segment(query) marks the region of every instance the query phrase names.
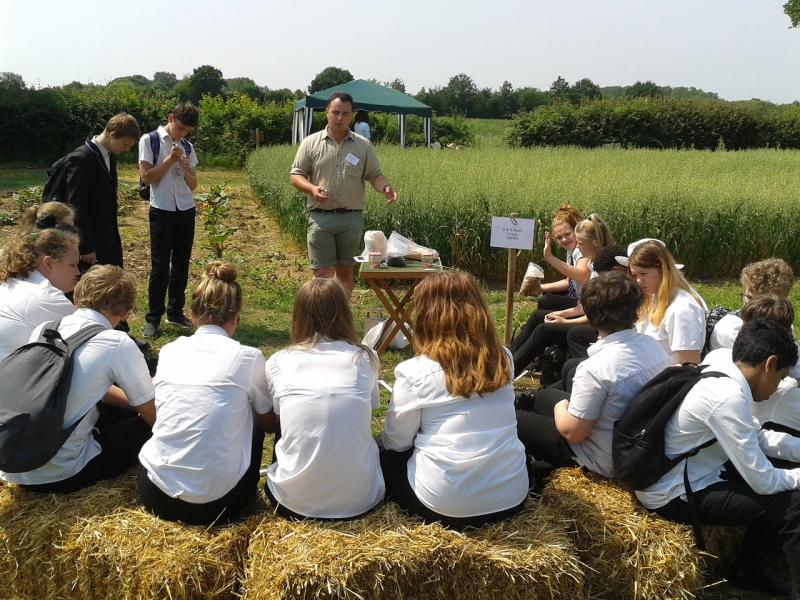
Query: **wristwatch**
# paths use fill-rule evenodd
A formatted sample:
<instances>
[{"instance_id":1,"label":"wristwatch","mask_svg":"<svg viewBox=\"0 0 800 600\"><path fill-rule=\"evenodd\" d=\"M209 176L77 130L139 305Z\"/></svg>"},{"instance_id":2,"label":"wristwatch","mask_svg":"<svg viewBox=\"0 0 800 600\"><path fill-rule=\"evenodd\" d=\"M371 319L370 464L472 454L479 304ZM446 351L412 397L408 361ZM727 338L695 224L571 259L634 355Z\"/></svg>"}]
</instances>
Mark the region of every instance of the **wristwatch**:
<instances>
[{"instance_id":1,"label":"wristwatch","mask_svg":"<svg viewBox=\"0 0 800 600\"><path fill-rule=\"evenodd\" d=\"M383 193L388 193L392 188L390 187L392 186L387 183L383 188Z\"/></svg>"}]
</instances>

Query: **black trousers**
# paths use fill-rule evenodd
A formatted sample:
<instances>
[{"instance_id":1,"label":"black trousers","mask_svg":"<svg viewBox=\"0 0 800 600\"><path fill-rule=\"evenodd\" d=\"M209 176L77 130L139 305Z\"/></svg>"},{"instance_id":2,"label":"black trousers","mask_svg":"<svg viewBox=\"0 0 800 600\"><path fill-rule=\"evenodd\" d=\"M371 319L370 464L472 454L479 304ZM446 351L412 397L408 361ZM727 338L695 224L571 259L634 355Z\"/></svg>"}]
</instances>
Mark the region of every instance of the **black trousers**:
<instances>
[{"instance_id":1,"label":"black trousers","mask_svg":"<svg viewBox=\"0 0 800 600\"><path fill-rule=\"evenodd\" d=\"M728 526L745 526L746 530L739 559L743 566L758 567L765 564L770 550L781 546L790 566L794 567L796 577L800 568L800 491L788 491L771 495L759 495L745 483L740 481L722 481L694 493L696 508L700 524ZM679 498L654 511L665 519L692 525L692 516L688 503Z\"/></svg>"},{"instance_id":2,"label":"black trousers","mask_svg":"<svg viewBox=\"0 0 800 600\"><path fill-rule=\"evenodd\" d=\"M256 427L253 432L250 464L244 474L231 490L219 499L205 503L191 503L168 495L151 482L144 467L140 468L137 484L140 501L146 509L161 518L171 521L179 521L194 525L206 525L229 522L238 518L242 510L257 491L261 461L263 452L264 433Z\"/></svg>"},{"instance_id":3,"label":"black trousers","mask_svg":"<svg viewBox=\"0 0 800 600\"><path fill-rule=\"evenodd\" d=\"M540 390L536 395L533 411L516 411L518 437L522 442L528 454L536 459L544 460L556 467L566 467L575 465L571 448L567 442L556 429L554 417L554 406L565 399L569 399L569 393L554 387L550 387Z\"/></svg>"},{"instance_id":4,"label":"black trousers","mask_svg":"<svg viewBox=\"0 0 800 600\"><path fill-rule=\"evenodd\" d=\"M546 310L548 311L561 310L574 307L577 305L578 299L569 297L565 294L552 294L548 293L543 295L539 300L537 304L537 309Z\"/></svg>"},{"instance_id":5,"label":"black trousers","mask_svg":"<svg viewBox=\"0 0 800 600\"><path fill-rule=\"evenodd\" d=\"M512 343L511 347L513 358L515 377L520 374L533 359L541 354L548 346L557 345L566 349L567 333L576 325L563 323L547 323L542 321L531 330L529 324L533 320L538 319L537 314L544 311L536 310L529 321Z\"/></svg>"},{"instance_id":6,"label":"black trousers","mask_svg":"<svg viewBox=\"0 0 800 600\"><path fill-rule=\"evenodd\" d=\"M561 376L561 388L571 394L574 377L577 367L586 358L570 358L562 365Z\"/></svg>"},{"instance_id":7,"label":"black trousers","mask_svg":"<svg viewBox=\"0 0 800 600\"><path fill-rule=\"evenodd\" d=\"M588 358L588 347L597 341L598 337L598 332L589 325L584 324L573 327L568 333L567 338L567 347L571 358Z\"/></svg>"},{"instance_id":8,"label":"black trousers","mask_svg":"<svg viewBox=\"0 0 800 600\"><path fill-rule=\"evenodd\" d=\"M430 509L419 500L409 482L407 475L407 463L413 452L413 448L403 452L397 452L381 449L380 454L381 467L386 485L387 499L392 500L408 513L421 517L427 523L438 522L447 527L455 529L462 529L482 526L486 524L496 523L515 515L523 509L527 498L522 501L519 505L497 512L468 517L453 517L440 514Z\"/></svg>"},{"instance_id":9,"label":"black trousers","mask_svg":"<svg viewBox=\"0 0 800 600\"><path fill-rule=\"evenodd\" d=\"M70 493L90 486L102 480L115 478L138 463L138 455L141 448L151 435L151 429L137 414L108 406L109 411L101 410L101 416L95 426L94 435L101 447L101 453L96 456L80 471L71 477L61 481L37 485L21 486L32 491L48 493Z\"/></svg>"},{"instance_id":10,"label":"black trousers","mask_svg":"<svg viewBox=\"0 0 800 600\"><path fill-rule=\"evenodd\" d=\"M170 318L177 318L182 315L185 302L185 291L188 280L188 272L194 235L196 208L183 211L168 211L150 207L149 216L151 256L151 270L149 278L148 299L148 312L144 318L150 323L158 323L165 311L165 296L169 296L165 314Z\"/></svg>"}]
</instances>

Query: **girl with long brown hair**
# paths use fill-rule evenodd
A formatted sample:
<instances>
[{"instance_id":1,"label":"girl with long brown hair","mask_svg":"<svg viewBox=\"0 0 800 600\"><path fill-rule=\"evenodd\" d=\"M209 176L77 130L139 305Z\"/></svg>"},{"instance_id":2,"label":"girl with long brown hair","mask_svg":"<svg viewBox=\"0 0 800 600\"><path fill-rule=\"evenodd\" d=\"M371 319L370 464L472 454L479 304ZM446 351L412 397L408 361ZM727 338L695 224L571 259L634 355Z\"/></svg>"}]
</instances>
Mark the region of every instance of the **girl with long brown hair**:
<instances>
[{"instance_id":1,"label":"girl with long brown hair","mask_svg":"<svg viewBox=\"0 0 800 600\"><path fill-rule=\"evenodd\" d=\"M268 470L265 492L281 516L296 519L309 518L331 520L344 520L356 518L370 511L383 499L385 488L379 465L378 447L371 433L372 410L380 406L377 384L379 370L377 357L372 350L359 344L345 288L336 279L314 278L303 285L296 296L292 318L292 346L271 356L266 365L267 388L282 435L275 445L275 460Z\"/></svg>"},{"instance_id":2,"label":"girl with long brown hair","mask_svg":"<svg viewBox=\"0 0 800 600\"><path fill-rule=\"evenodd\" d=\"M475 282L469 275L455 271L445 271L427 277L414 290L415 316L413 345L416 356L400 364L395 370L396 382L387 414L382 439L385 451L381 459L389 496L405 509L430 521L439 521L455 527L476 526L508 517L522 508L528 492L528 480L523 446L517 437L510 355L499 340L493 320Z\"/></svg>"}]
</instances>

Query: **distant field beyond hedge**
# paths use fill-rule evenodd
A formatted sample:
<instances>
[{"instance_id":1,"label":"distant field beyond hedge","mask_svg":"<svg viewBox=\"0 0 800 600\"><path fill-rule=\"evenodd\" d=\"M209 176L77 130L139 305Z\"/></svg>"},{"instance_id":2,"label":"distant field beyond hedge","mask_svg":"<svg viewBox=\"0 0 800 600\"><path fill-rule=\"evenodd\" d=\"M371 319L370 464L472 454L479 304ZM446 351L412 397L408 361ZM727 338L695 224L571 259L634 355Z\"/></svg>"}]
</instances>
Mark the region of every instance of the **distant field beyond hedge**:
<instances>
[{"instance_id":1,"label":"distant field beyond hedge","mask_svg":"<svg viewBox=\"0 0 800 600\"><path fill-rule=\"evenodd\" d=\"M800 270L800 237L796 222L800 199L800 151L760 150L733 152L553 148L523 149L492 148L439 151L378 146L378 153L385 174L399 192L399 203L388 208L380 196L368 191L367 229L394 230L439 250L445 263L463 268L480 276L497 279L505 277L504 253L488 247L490 217L513 212L548 223L553 209L567 200L586 212L596 211L606 219L618 241L624 245L642 237L658 237L665 241L691 277L705 279L736 277L744 263L769 256L783 257ZM305 241L304 198L289 185L288 174L296 148L282 145L262 149L251 156L247 168L256 193L297 241ZM537 241L533 258L541 257L541 242ZM519 265L533 257L524 252Z\"/></svg>"}]
</instances>

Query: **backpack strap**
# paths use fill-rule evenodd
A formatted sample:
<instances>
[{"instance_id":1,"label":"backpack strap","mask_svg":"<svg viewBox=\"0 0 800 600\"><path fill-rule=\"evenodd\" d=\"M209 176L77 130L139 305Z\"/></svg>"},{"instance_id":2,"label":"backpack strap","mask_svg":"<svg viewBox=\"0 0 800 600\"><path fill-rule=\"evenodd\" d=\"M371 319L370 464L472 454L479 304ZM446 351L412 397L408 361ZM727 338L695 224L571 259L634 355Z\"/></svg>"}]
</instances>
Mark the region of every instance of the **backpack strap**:
<instances>
[{"instance_id":1,"label":"backpack strap","mask_svg":"<svg viewBox=\"0 0 800 600\"><path fill-rule=\"evenodd\" d=\"M156 167L160 152L160 141L158 133L158 129L153 131L149 132L149 138L151 149L153 156L153 161L152 165Z\"/></svg>"},{"instance_id":2,"label":"backpack strap","mask_svg":"<svg viewBox=\"0 0 800 600\"><path fill-rule=\"evenodd\" d=\"M99 333L106 330L106 328L99 324L93 323L82 328L76 333L64 340L67 345L70 358L73 352L82 345Z\"/></svg>"},{"instance_id":3,"label":"backpack strap","mask_svg":"<svg viewBox=\"0 0 800 600\"><path fill-rule=\"evenodd\" d=\"M685 491L692 521L692 527L696 545L699 550L706 551L706 547L698 512L695 497L691 487L688 475L688 470L689 458L696 455L702 450L717 443L717 438L712 438L699 446L677 457L676 462L684 459L684 471L683 476ZM728 377L725 373L710 371L705 371L700 374L700 379L715 377Z\"/></svg>"}]
</instances>

